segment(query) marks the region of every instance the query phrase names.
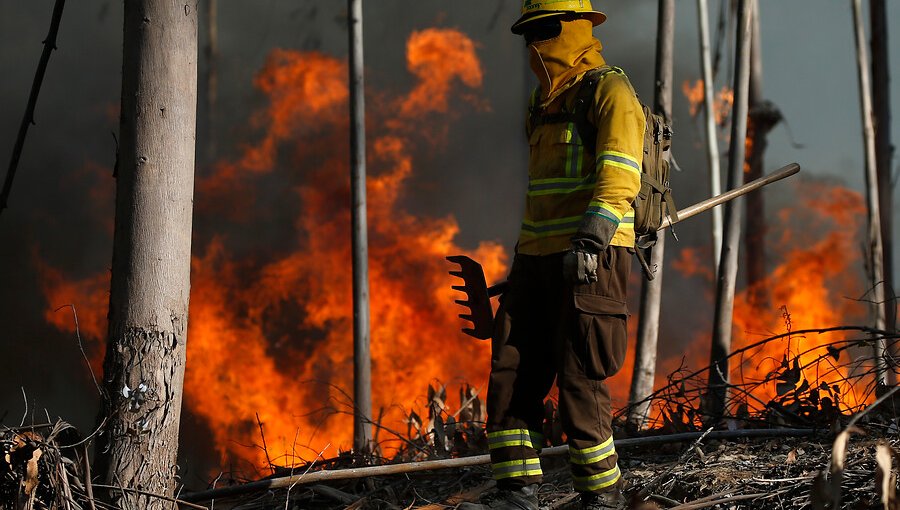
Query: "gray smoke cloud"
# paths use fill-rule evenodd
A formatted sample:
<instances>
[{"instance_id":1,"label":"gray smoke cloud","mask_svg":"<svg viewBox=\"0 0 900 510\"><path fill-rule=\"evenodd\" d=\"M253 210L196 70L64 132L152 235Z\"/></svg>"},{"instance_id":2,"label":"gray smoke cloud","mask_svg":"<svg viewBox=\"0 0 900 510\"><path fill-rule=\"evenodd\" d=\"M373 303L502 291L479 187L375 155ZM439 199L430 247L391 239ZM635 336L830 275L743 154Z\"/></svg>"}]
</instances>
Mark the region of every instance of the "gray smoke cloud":
<instances>
[{"instance_id":1,"label":"gray smoke cloud","mask_svg":"<svg viewBox=\"0 0 900 510\"><path fill-rule=\"evenodd\" d=\"M8 209L0 218L0 360L0 416L4 424L18 424L25 407L21 387L28 397L26 421L44 422L43 409L69 420L85 432L92 429L97 397L74 338L49 325L44 315L48 307L66 303L45 303L35 265L36 255L74 280L108 269L111 253L112 183L121 65L122 2L92 0L67 3L57 50L52 57ZM522 41L507 30L518 14L518 0L460 0L452 3L373 0L365 4L367 86L378 91L406 91L414 79L405 69L405 41L413 31L436 26L458 28L476 41L485 74L481 96L491 109L479 111L463 103L455 104L461 119L451 127L445 149L422 159L403 202L412 212L432 216L453 215L461 225L460 244L473 247L481 240L498 240L511 251L518 231L526 179L523 127L525 98L532 85ZM842 180L855 189L862 189L862 155L850 12L846 4L816 0L761 0L766 96L781 108L801 148L793 146L783 124L771 132L767 168L798 160L808 174ZM346 54L345 3L332 0L233 0L220 3L219 111L216 129L201 124L199 144L215 135L219 158L235 157L239 142L255 139L247 117L265 101L251 83L272 48L315 50L343 58ZM0 0L0 68L6 72L0 86L0 162L8 161L52 9L53 0ZM696 202L708 194L702 136L680 91L682 81L699 78L694 2L678 2L675 112L676 156L684 172L673 177L680 205ZM652 101L656 21L655 1L595 1L595 7L608 13L609 21L596 30L608 61L625 69L644 101ZM695 333L711 322L712 308L701 300L683 299L709 291L702 284L668 271L663 313L661 357L677 356ZM210 217L199 218L195 246L202 246L214 232L230 227L235 239L252 238L277 245L281 231L292 228L293 217L288 214L261 225L223 227ZM189 483L197 483L206 475L211 452L202 422L188 413L183 422ZM709 262L709 219L707 215L679 227L680 244L669 243L668 259L678 258L680 247L697 247ZM891 17L891 69L900 69L900 16ZM724 58L717 86L730 82L730 60ZM768 193L774 197L795 192L796 187L782 185ZM900 100L900 81L891 84L895 106ZM198 173L208 172L210 163L201 157ZM900 116L894 116L894 139L900 132Z\"/></svg>"}]
</instances>

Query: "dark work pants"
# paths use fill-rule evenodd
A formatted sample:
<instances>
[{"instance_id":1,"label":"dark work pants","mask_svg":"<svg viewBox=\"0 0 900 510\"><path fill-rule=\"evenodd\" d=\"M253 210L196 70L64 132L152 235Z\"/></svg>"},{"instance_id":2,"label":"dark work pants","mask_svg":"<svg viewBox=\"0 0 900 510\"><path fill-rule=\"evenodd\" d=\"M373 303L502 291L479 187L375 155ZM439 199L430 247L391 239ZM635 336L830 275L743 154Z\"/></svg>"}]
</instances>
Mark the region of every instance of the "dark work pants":
<instances>
[{"instance_id":1,"label":"dark work pants","mask_svg":"<svg viewBox=\"0 0 900 510\"><path fill-rule=\"evenodd\" d=\"M559 412L570 449L570 460L575 488L581 492L605 492L613 489L620 477L615 450L612 442L610 394L604 380L618 372L624 360L627 340L626 288L631 266L631 256L626 247L610 247L601 257L597 283L572 286L562 280L562 253L545 256L516 255L509 278L509 288L501 300L494 331L491 372L487 399L489 443L494 476L501 488L514 488L540 482L542 475L537 453L544 441L541 435L545 399L555 378L559 389Z\"/></svg>"}]
</instances>

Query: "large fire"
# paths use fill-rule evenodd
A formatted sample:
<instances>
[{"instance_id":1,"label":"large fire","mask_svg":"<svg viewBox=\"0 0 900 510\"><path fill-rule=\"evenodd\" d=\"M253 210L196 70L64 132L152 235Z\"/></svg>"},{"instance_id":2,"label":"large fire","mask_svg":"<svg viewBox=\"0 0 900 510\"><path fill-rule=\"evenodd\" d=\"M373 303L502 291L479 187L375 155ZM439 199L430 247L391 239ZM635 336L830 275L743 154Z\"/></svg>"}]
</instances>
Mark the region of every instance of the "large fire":
<instances>
[{"instance_id":1,"label":"large fire","mask_svg":"<svg viewBox=\"0 0 900 510\"><path fill-rule=\"evenodd\" d=\"M241 459L254 466L295 464L313 458L331 443L331 455L350 444L352 433L352 304L350 259L347 64L323 53L274 50L254 83L268 97L268 106L251 120L263 132L258 141L243 148L241 157L217 164L212 174L198 179L197 213L239 220L248 207L262 208L263 177L281 175L297 203L295 218L284 253L255 252L253 257L234 254L227 233L215 234L209 243L194 250L185 404L208 424L223 461ZM443 134L427 128L447 124L421 121L425 115L447 115L451 102L481 86L482 73L473 42L459 31L431 29L412 34L407 45L407 65L417 81L410 93L386 100L387 94L368 93L380 101L369 101L369 235L374 409L387 428L398 430L405 416L401 406L414 404L432 380L453 384L466 381L485 390L490 345L462 336L445 256L464 252L483 263L488 280L501 279L506 267L504 249L492 242L467 251L453 242L459 230L453 218L425 218L412 215L399 205L419 154L431 150ZM98 343L104 338L109 276L105 273L79 281L68 280L58 270L40 263L47 303L78 303L82 334ZM73 328L69 317L48 312L47 318L64 330ZM262 445L257 416L263 427L268 452L247 445ZM391 440L390 434L381 432L380 440ZM94 346L95 358L103 350Z\"/></svg>"},{"instance_id":2,"label":"large fire","mask_svg":"<svg viewBox=\"0 0 900 510\"><path fill-rule=\"evenodd\" d=\"M253 83L267 98L267 105L250 119L258 138L241 149L239 157L220 162L196 184L201 243L195 241L185 395L185 406L208 425L223 463L241 460L252 466L291 465L349 446L352 430L352 323L348 152L347 64L342 60L317 52L274 50ZM453 218L429 218L411 214L401 204L422 153L441 149L454 101L484 107L475 91L481 86L482 72L473 42L459 31L431 29L412 34L407 44L407 65L416 82L406 95L369 91L368 150L372 340L374 408L386 429L401 429L407 406L420 401L429 382L470 383L484 391L490 345L462 336L444 256L464 252L484 264L488 281L502 279L506 263L503 248L492 242L467 251L454 242L459 229ZM742 293L735 303L735 349L790 328L796 330L865 322L863 306L834 296L860 295L856 241L864 205L859 195L843 188L804 182L803 198L780 213L779 265L762 284L771 300L755 309ZM87 351L98 369L105 334L109 280L107 272L74 280L36 257L48 305L47 320L64 331L74 328L69 316L52 310L63 303L76 303L83 337L93 340ZM824 335L765 345L733 366L732 381L766 380L783 359L840 337ZM259 246L220 226L226 222L243 226L278 218L267 199L273 193L289 196L290 225L276 247ZM711 283L714 275L695 249L685 249L674 268ZM707 364L709 332L704 330L684 352L695 353L689 364L696 369ZM616 400L624 401L634 349L615 383ZM841 384L847 373L837 370L828 374L803 374L807 379ZM658 386L682 360L678 358L660 361ZM764 401L778 394L774 381L760 386L754 397ZM721 92L716 115L723 122L732 96ZM851 406L870 397L849 387L844 403ZM267 451L249 445L261 445L260 423L265 434ZM630 321L630 337L634 339L636 320ZM698 87L685 84L686 93L696 93ZM381 432L380 440L390 440L391 432ZM632 289L641 278L635 270ZM798 359L804 365L813 354Z\"/></svg>"}]
</instances>

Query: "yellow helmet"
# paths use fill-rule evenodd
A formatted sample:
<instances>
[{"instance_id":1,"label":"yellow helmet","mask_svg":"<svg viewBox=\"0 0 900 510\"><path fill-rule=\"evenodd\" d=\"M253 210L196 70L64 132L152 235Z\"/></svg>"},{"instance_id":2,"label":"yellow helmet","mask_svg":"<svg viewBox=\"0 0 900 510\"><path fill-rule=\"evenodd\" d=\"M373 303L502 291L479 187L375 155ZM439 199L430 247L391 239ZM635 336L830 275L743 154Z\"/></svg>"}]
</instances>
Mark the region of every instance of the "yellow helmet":
<instances>
[{"instance_id":1,"label":"yellow helmet","mask_svg":"<svg viewBox=\"0 0 900 510\"><path fill-rule=\"evenodd\" d=\"M522 15L518 21L511 28L512 32L516 34L521 34L525 31L523 25L534 20L553 16L557 16L567 14L578 14L592 22L595 27L606 20L606 15L601 12L593 10L591 4L590 0L523 0Z\"/></svg>"}]
</instances>

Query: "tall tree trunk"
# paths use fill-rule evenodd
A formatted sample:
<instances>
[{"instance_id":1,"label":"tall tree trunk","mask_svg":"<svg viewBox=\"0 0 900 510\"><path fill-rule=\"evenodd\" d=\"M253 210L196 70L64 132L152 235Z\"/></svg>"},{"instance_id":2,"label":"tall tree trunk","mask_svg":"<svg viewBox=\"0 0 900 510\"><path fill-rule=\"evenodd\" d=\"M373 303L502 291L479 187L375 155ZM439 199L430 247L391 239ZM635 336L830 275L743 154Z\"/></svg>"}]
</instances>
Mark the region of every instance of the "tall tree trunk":
<instances>
[{"instance_id":1,"label":"tall tree trunk","mask_svg":"<svg viewBox=\"0 0 900 510\"><path fill-rule=\"evenodd\" d=\"M661 233L656 245L651 248L650 267L656 269L655 280L645 281L642 288L637 345L629 400L632 405L627 421L632 428L641 429L646 423L650 402L636 403L641 401L652 393L656 366L663 277L663 265L665 245L665 233ZM675 12L674 0L659 0L658 15L656 84L654 109L656 113L663 116L670 125L672 108Z\"/></svg>"},{"instance_id":2,"label":"tall tree trunk","mask_svg":"<svg viewBox=\"0 0 900 510\"><path fill-rule=\"evenodd\" d=\"M885 0L870 0L873 94L876 154L883 253L883 267L886 296L890 303L886 310L886 328L890 331L896 331L897 310L894 289L893 250L893 199L892 165L894 149L891 142L891 108L888 46L888 14Z\"/></svg>"},{"instance_id":3,"label":"tall tree trunk","mask_svg":"<svg viewBox=\"0 0 900 510\"><path fill-rule=\"evenodd\" d=\"M763 177L768 134L780 119L780 114L773 104L765 100L763 94L763 63L761 49L760 21L758 0L752 0L754 13L752 25L751 58L750 72L748 136L750 140L747 157L747 171L745 175L745 183ZM764 191L760 190L746 195L746 228L744 236L746 272L750 303L755 307L761 307L767 300L766 290L762 285L766 275L765 258L765 242L767 227L765 217Z\"/></svg>"},{"instance_id":4,"label":"tall tree trunk","mask_svg":"<svg viewBox=\"0 0 900 510\"><path fill-rule=\"evenodd\" d=\"M174 492L188 320L196 117L198 40L196 1L146 0L125 0L124 42L119 164L117 174L115 224L107 351L104 364L105 410L106 428L98 444L98 474L105 483L169 496ZM130 492L114 491L110 497L114 505L125 508L156 509L171 508L172 503Z\"/></svg>"},{"instance_id":5,"label":"tall tree trunk","mask_svg":"<svg viewBox=\"0 0 900 510\"><path fill-rule=\"evenodd\" d=\"M741 233L743 199L739 198L727 203L725 207L725 227L723 247L717 279L716 305L710 359L709 390L706 411L710 420L714 423L724 414L729 376L728 357L731 351L734 300L736 288L739 244ZM734 84L734 99L729 159L728 188L733 190L743 182L749 91L751 23L753 14L753 4L751 0L738 0Z\"/></svg>"},{"instance_id":6,"label":"tall tree trunk","mask_svg":"<svg viewBox=\"0 0 900 510\"><path fill-rule=\"evenodd\" d=\"M348 11L350 55L350 99L351 121L350 143L351 147L352 252L354 327L354 449L358 452L367 452L370 448L372 413L371 381L370 322L366 180L366 150L363 23L363 0L348 0Z\"/></svg>"},{"instance_id":7,"label":"tall tree trunk","mask_svg":"<svg viewBox=\"0 0 900 510\"><path fill-rule=\"evenodd\" d=\"M886 329L885 316L885 294L883 264L883 248L880 223L879 191L877 171L873 108L871 92L869 58L865 40L865 29L862 14L861 0L852 0L852 7L857 57L857 69L859 82L861 122L864 145L864 161L868 208L867 237L867 256L870 280L872 307L875 328L882 330ZM884 357L885 353L885 340L881 339L875 342L874 354L879 382L883 384L888 382L888 372Z\"/></svg>"},{"instance_id":8,"label":"tall tree trunk","mask_svg":"<svg viewBox=\"0 0 900 510\"><path fill-rule=\"evenodd\" d=\"M710 196L716 196L721 194L721 174L716 122L716 114L714 104L714 75L711 55L708 4L708 0L697 0L700 49L700 57L704 89L704 121L706 136L710 183ZM718 270L722 244L723 218L722 209L718 207L712 210L711 233L714 267Z\"/></svg>"}]
</instances>

